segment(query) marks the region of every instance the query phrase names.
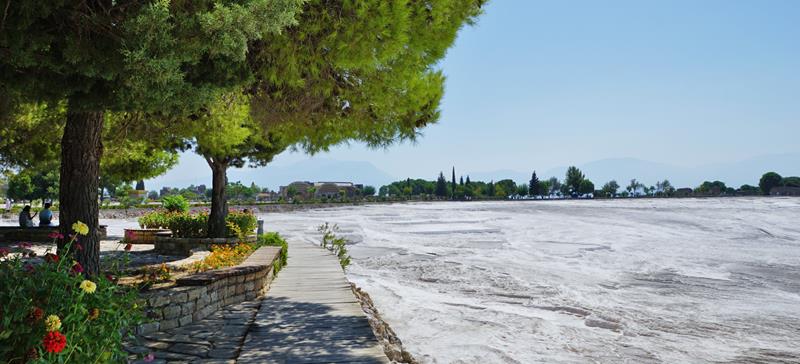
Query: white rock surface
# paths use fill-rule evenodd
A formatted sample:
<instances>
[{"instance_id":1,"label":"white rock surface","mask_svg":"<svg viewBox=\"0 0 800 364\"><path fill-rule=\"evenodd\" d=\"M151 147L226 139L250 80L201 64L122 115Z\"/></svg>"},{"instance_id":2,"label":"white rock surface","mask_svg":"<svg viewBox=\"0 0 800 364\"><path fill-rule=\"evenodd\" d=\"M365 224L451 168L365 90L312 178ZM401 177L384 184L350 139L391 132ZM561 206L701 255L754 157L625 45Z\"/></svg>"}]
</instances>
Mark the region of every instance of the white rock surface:
<instances>
[{"instance_id":1,"label":"white rock surface","mask_svg":"<svg viewBox=\"0 0 800 364\"><path fill-rule=\"evenodd\" d=\"M416 358L427 363L519 362L599 363L799 362L800 349L800 198L730 198L726 199L698 199L587 201L541 201L373 205L264 215L267 230L277 230L290 237L319 243L318 225L326 221L341 225L341 233L354 242L349 247L353 260L347 276L370 294L379 310Z\"/></svg>"}]
</instances>

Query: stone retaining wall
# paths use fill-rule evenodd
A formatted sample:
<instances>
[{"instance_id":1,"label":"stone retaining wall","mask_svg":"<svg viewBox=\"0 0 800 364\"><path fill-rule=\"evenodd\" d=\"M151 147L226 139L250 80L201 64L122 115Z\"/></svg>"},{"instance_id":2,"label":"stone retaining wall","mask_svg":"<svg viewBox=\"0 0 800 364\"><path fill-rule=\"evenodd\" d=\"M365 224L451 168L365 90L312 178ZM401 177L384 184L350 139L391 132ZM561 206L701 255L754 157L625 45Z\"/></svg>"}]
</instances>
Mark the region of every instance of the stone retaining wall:
<instances>
[{"instance_id":1,"label":"stone retaining wall","mask_svg":"<svg viewBox=\"0 0 800 364\"><path fill-rule=\"evenodd\" d=\"M257 250L244 262L237 266L213 270L190 275L177 280L175 286L142 294L147 303L145 311L152 321L139 326L136 331L141 335L176 328L201 320L223 307L252 299L265 294L274 277L273 262L279 258L280 247L262 247Z\"/></svg>"}]
</instances>

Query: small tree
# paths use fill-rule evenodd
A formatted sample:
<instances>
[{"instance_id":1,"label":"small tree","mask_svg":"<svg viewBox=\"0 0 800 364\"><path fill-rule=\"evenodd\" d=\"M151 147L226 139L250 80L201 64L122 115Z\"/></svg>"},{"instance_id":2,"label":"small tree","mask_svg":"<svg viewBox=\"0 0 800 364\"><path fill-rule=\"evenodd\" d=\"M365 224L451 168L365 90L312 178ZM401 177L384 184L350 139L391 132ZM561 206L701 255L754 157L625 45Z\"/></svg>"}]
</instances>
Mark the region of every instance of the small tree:
<instances>
[{"instance_id":1,"label":"small tree","mask_svg":"<svg viewBox=\"0 0 800 364\"><path fill-rule=\"evenodd\" d=\"M438 178L437 179L435 191L435 195L438 197L442 198L447 196L447 183L444 176L442 172L440 172L440 174Z\"/></svg>"},{"instance_id":2,"label":"small tree","mask_svg":"<svg viewBox=\"0 0 800 364\"><path fill-rule=\"evenodd\" d=\"M375 187L373 186L367 185L363 187L362 192L363 196L374 196L376 191Z\"/></svg>"},{"instance_id":3,"label":"small tree","mask_svg":"<svg viewBox=\"0 0 800 364\"><path fill-rule=\"evenodd\" d=\"M451 189L451 198L454 199L455 199L456 189L456 185L455 170L453 166L452 172Z\"/></svg>"},{"instance_id":4,"label":"small tree","mask_svg":"<svg viewBox=\"0 0 800 364\"><path fill-rule=\"evenodd\" d=\"M608 197L615 197L620 186L618 184L615 180L612 180L603 185L602 190L604 194Z\"/></svg>"},{"instance_id":5,"label":"small tree","mask_svg":"<svg viewBox=\"0 0 800 364\"><path fill-rule=\"evenodd\" d=\"M552 196L552 194L556 194L560 192L562 188L562 184L561 183L557 177L552 177L548 180L549 182L549 188L550 186L549 192Z\"/></svg>"},{"instance_id":6,"label":"small tree","mask_svg":"<svg viewBox=\"0 0 800 364\"><path fill-rule=\"evenodd\" d=\"M774 172L766 172L761 178L759 182L759 186L761 190L764 195L769 195L772 188L780 186L782 183L782 177L778 174Z\"/></svg>"},{"instance_id":7,"label":"small tree","mask_svg":"<svg viewBox=\"0 0 800 364\"><path fill-rule=\"evenodd\" d=\"M591 181L587 179L583 179L580 183L579 187L577 191L579 194L584 195L589 194L594 192L594 185Z\"/></svg>"},{"instance_id":8,"label":"small tree","mask_svg":"<svg viewBox=\"0 0 800 364\"><path fill-rule=\"evenodd\" d=\"M538 178L535 171L533 171L531 178L528 185L529 191L528 190L529 195L533 196L537 196L541 194L539 179Z\"/></svg>"},{"instance_id":9,"label":"small tree","mask_svg":"<svg viewBox=\"0 0 800 364\"><path fill-rule=\"evenodd\" d=\"M584 180L585 176L578 168L574 166L570 166L567 171L566 174L565 184L570 188L570 192L578 192L580 187L581 182Z\"/></svg>"}]
</instances>

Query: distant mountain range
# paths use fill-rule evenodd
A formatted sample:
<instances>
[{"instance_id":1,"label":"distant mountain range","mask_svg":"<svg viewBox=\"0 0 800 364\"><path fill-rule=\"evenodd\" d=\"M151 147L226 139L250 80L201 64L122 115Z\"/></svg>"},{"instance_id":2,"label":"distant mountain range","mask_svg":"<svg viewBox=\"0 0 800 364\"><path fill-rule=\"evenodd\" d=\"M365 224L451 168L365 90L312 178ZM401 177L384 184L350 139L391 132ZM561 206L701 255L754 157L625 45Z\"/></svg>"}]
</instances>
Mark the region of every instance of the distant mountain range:
<instances>
[{"instance_id":1,"label":"distant mountain range","mask_svg":"<svg viewBox=\"0 0 800 364\"><path fill-rule=\"evenodd\" d=\"M800 153L767 155L740 161L710 164L694 167L686 167L631 158L616 158L599 160L577 165L597 187L614 178L623 187L632 177L647 185L654 185L656 181L667 179L676 187L696 187L704 181L720 180L733 187L738 187L743 184L756 185L761 175L770 170L785 176L800 176ZM274 189L296 180L321 181L349 181L379 187L407 176L393 176L367 161L344 161L320 158L313 158L292 164L259 168L229 169L229 181L250 184L251 182ZM179 187L203 184L210 186L211 182L210 169L200 157L183 157L179 166L162 176L147 182L146 187L151 190L164 186ZM473 180L497 180L509 178L519 183L528 182L532 171L523 171L508 169L485 172L461 172L457 167L457 175L469 176ZM567 165L543 170L536 170L540 180L555 176L563 180ZM434 179L436 174L428 176L409 176L415 178Z\"/></svg>"}]
</instances>

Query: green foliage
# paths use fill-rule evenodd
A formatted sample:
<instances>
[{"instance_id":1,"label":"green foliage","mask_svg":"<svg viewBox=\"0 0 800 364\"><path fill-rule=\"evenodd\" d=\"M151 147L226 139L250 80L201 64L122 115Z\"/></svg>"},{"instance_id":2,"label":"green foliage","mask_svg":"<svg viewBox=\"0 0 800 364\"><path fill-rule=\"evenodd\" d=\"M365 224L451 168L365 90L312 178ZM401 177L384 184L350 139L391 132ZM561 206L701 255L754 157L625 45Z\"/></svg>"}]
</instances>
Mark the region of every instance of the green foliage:
<instances>
[{"instance_id":1,"label":"green foliage","mask_svg":"<svg viewBox=\"0 0 800 364\"><path fill-rule=\"evenodd\" d=\"M362 191L362 195L365 196L374 196L376 192L376 190L374 186L367 185L363 187Z\"/></svg>"},{"instance_id":2,"label":"green foliage","mask_svg":"<svg viewBox=\"0 0 800 364\"><path fill-rule=\"evenodd\" d=\"M516 194L520 196L523 196L528 195L529 191L529 187L528 184L524 183L517 186Z\"/></svg>"},{"instance_id":3,"label":"green foliage","mask_svg":"<svg viewBox=\"0 0 800 364\"><path fill-rule=\"evenodd\" d=\"M58 196L59 184L59 177L57 169L52 164L48 164L52 169L45 168L37 169L25 169L16 174L11 175L8 180L8 185L7 196L16 200L25 200L30 201L42 199L54 199Z\"/></svg>"},{"instance_id":4,"label":"green foliage","mask_svg":"<svg viewBox=\"0 0 800 364\"><path fill-rule=\"evenodd\" d=\"M273 263L273 268L276 275L283 267L287 265L288 259L288 244L285 239L280 236L277 232L268 232L258 237L257 243L259 247L262 246L277 246L281 247L281 250L279 259Z\"/></svg>"},{"instance_id":5,"label":"green foliage","mask_svg":"<svg viewBox=\"0 0 800 364\"><path fill-rule=\"evenodd\" d=\"M189 210L189 204L187 200L181 195L174 195L170 196L166 196L162 198L162 204L163 208L170 212L179 212L184 213Z\"/></svg>"},{"instance_id":6,"label":"green foliage","mask_svg":"<svg viewBox=\"0 0 800 364\"><path fill-rule=\"evenodd\" d=\"M435 194L438 197L446 197L447 195L447 183L444 176L442 172L440 172L440 174L436 181Z\"/></svg>"},{"instance_id":7,"label":"green foliage","mask_svg":"<svg viewBox=\"0 0 800 364\"><path fill-rule=\"evenodd\" d=\"M351 263L351 259L348 254L346 246L347 240L344 238L336 235L339 230L338 224L330 225L327 221L325 223L319 226L318 230L322 235L321 245L322 247L331 251L336 254L340 262L342 269L344 269Z\"/></svg>"},{"instance_id":8,"label":"green foliage","mask_svg":"<svg viewBox=\"0 0 800 364\"><path fill-rule=\"evenodd\" d=\"M580 183L579 187L577 191L578 193L583 195L593 193L594 191L594 185L589 179L585 179L580 182Z\"/></svg>"},{"instance_id":9,"label":"green foliage","mask_svg":"<svg viewBox=\"0 0 800 364\"><path fill-rule=\"evenodd\" d=\"M58 260L48 258L43 264L32 265L17 257L0 262L0 313L0 362L25 362L34 357L40 358L29 361L45 363L66 363L123 362L127 361L128 353L123 350L122 343L130 329L142 322L142 314L136 303L138 295L135 290L117 285L104 277L89 278L96 286L96 290L91 293L80 288L85 279L83 275L75 272L74 262L70 256L60 256ZM61 353L46 353L41 342L47 332L45 321L49 315L56 315L61 321L59 332L66 337L66 346Z\"/></svg>"},{"instance_id":10,"label":"green foliage","mask_svg":"<svg viewBox=\"0 0 800 364\"><path fill-rule=\"evenodd\" d=\"M167 228L171 230L173 237L184 238L207 238L208 213L203 212L195 214L183 213L171 213L167 214Z\"/></svg>"},{"instance_id":11,"label":"green foliage","mask_svg":"<svg viewBox=\"0 0 800 364\"><path fill-rule=\"evenodd\" d=\"M230 210L226 218L226 222L236 227L234 232L228 231L228 237L236 237L243 238L252 233L257 228L257 219L255 215L249 212Z\"/></svg>"},{"instance_id":12,"label":"green foliage","mask_svg":"<svg viewBox=\"0 0 800 364\"><path fill-rule=\"evenodd\" d=\"M746 184L744 184L739 188L739 192L740 192L746 195L754 195L761 194L761 191L759 187Z\"/></svg>"},{"instance_id":13,"label":"green foliage","mask_svg":"<svg viewBox=\"0 0 800 364\"><path fill-rule=\"evenodd\" d=\"M580 186L582 182L585 178L584 174L575 166L570 166L567 170L564 184L569 187L569 192L580 192Z\"/></svg>"},{"instance_id":14,"label":"green foliage","mask_svg":"<svg viewBox=\"0 0 800 364\"><path fill-rule=\"evenodd\" d=\"M727 187L724 182L718 181L708 182L710 181L704 181L700 186L695 189L695 193L706 194L711 194L716 195L728 192L727 191Z\"/></svg>"},{"instance_id":15,"label":"green foliage","mask_svg":"<svg viewBox=\"0 0 800 364\"><path fill-rule=\"evenodd\" d=\"M141 228L156 229L169 229L169 218L170 214L159 210L156 210L143 215L138 218L138 223Z\"/></svg>"},{"instance_id":16,"label":"green foliage","mask_svg":"<svg viewBox=\"0 0 800 364\"><path fill-rule=\"evenodd\" d=\"M784 177L782 180L782 185L788 187L800 187L800 177L794 176L790 176L792 177Z\"/></svg>"},{"instance_id":17,"label":"green foliage","mask_svg":"<svg viewBox=\"0 0 800 364\"><path fill-rule=\"evenodd\" d=\"M766 172L761 178L759 182L759 186L761 190L764 195L769 195L771 188L781 186L783 178L778 174L774 172Z\"/></svg>"},{"instance_id":18,"label":"green foliage","mask_svg":"<svg viewBox=\"0 0 800 364\"><path fill-rule=\"evenodd\" d=\"M537 196L541 194L542 194L543 189L542 191L540 181L538 178L535 171L533 171L531 178L528 185L529 190L528 193L531 196Z\"/></svg>"},{"instance_id":19,"label":"green foliage","mask_svg":"<svg viewBox=\"0 0 800 364\"><path fill-rule=\"evenodd\" d=\"M620 187L616 181L615 180L611 180L604 185L603 186L601 190L603 193L605 197L615 197Z\"/></svg>"}]
</instances>

